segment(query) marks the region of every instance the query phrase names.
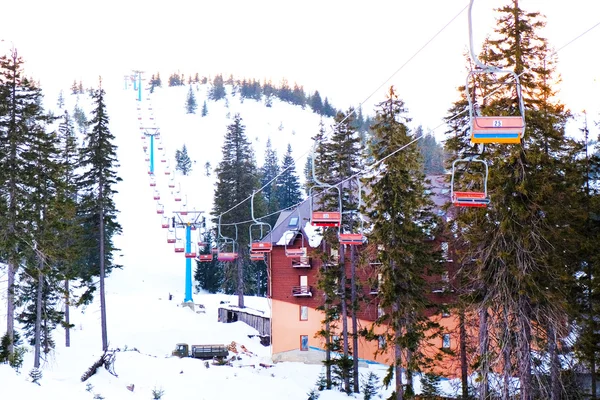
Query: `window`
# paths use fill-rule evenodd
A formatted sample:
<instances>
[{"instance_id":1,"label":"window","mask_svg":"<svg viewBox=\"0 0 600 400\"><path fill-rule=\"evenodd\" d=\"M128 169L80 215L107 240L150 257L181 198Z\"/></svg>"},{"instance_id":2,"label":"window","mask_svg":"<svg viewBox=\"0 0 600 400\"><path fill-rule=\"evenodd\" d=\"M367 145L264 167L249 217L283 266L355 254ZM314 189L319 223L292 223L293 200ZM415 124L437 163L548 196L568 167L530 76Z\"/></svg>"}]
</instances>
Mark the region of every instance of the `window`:
<instances>
[{"instance_id":1,"label":"window","mask_svg":"<svg viewBox=\"0 0 600 400\"><path fill-rule=\"evenodd\" d=\"M377 314L378 318L382 317L384 314L384 309L380 306L378 304L377 310Z\"/></svg>"},{"instance_id":2,"label":"window","mask_svg":"<svg viewBox=\"0 0 600 400\"><path fill-rule=\"evenodd\" d=\"M379 336L378 339L378 345L379 349L381 349L385 348L386 343L385 338L384 336Z\"/></svg>"},{"instance_id":3,"label":"window","mask_svg":"<svg viewBox=\"0 0 600 400\"><path fill-rule=\"evenodd\" d=\"M307 351L309 350L308 341L308 335L301 335L300 338L300 350L303 351Z\"/></svg>"},{"instance_id":4,"label":"window","mask_svg":"<svg viewBox=\"0 0 600 400\"><path fill-rule=\"evenodd\" d=\"M453 261L449 259L449 249L448 242L442 242L441 245L441 249L443 261L449 262Z\"/></svg>"},{"instance_id":5,"label":"window","mask_svg":"<svg viewBox=\"0 0 600 400\"><path fill-rule=\"evenodd\" d=\"M447 304L443 304L441 308L441 316L445 318L448 317L450 317L450 312Z\"/></svg>"},{"instance_id":6,"label":"window","mask_svg":"<svg viewBox=\"0 0 600 400\"><path fill-rule=\"evenodd\" d=\"M441 278L442 282L447 282L445 283L449 282L449 273L450 272L446 271L442 273Z\"/></svg>"},{"instance_id":7,"label":"window","mask_svg":"<svg viewBox=\"0 0 600 400\"><path fill-rule=\"evenodd\" d=\"M303 321L307 321L308 319L308 306L300 306L300 320Z\"/></svg>"},{"instance_id":8,"label":"window","mask_svg":"<svg viewBox=\"0 0 600 400\"><path fill-rule=\"evenodd\" d=\"M288 224L288 227L297 227L298 225L299 218L297 217L291 217Z\"/></svg>"},{"instance_id":9,"label":"window","mask_svg":"<svg viewBox=\"0 0 600 400\"><path fill-rule=\"evenodd\" d=\"M449 349L450 347L450 334L444 334L442 340L442 348Z\"/></svg>"}]
</instances>

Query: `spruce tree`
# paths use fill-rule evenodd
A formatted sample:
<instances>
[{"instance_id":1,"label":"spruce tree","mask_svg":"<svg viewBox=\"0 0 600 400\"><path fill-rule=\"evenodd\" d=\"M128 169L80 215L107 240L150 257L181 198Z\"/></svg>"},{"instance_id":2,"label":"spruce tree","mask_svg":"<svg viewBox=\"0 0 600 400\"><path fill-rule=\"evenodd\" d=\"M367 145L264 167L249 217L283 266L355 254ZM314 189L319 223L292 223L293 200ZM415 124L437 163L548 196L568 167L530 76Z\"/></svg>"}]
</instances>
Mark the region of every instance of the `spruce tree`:
<instances>
[{"instance_id":1,"label":"spruce tree","mask_svg":"<svg viewBox=\"0 0 600 400\"><path fill-rule=\"evenodd\" d=\"M196 284L196 290L204 290L210 293L218 293L221 289L223 277L221 269L218 262L215 257L211 262L204 262L196 261L196 269L194 277ZM206 231L202 237L204 245L198 254L210 255L212 251L212 245L215 240L213 233L210 231Z\"/></svg>"},{"instance_id":2,"label":"spruce tree","mask_svg":"<svg viewBox=\"0 0 600 400\"><path fill-rule=\"evenodd\" d=\"M192 87L190 84L188 94L186 100L186 113L189 114L196 114L197 104L194 93L193 92Z\"/></svg>"},{"instance_id":3,"label":"spruce tree","mask_svg":"<svg viewBox=\"0 0 600 400\"><path fill-rule=\"evenodd\" d=\"M207 116L208 112L208 110L206 100L203 103L202 109L201 112L201 116L203 117Z\"/></svg>"},{"instance_id":4,"label":"spruce tree","mask_svg":"<svg viewBox=\"0 0 600 400\"><path fill-rule=\"evenodd\" d=\"M231 274L224 273L225 285L230 284L233 276L235 284L239 307L244 307L244 279L253 275L248 272L252 268L247 259L249 242L248 231L249 223L242 223L251 219L249 199L254 191L259 187L258 172L252 147L245 134L245 127L239 114L235 114L232 123L228 126L222 150L223 157L216 169L217 177L213 211L214 223L219 226L222 235L235 241L237 251L239 255ZM260 216L264 210L261 205L261 199L257 198L254 203L256 216ZM222 248L225 244L222 237L216 237L222 251L231 251L231 242L227 243L228 249Z\"/></svg>"},{"instance_id":5,"label":"spruce tree","mask_svg":"<svg viewBox=\"0 0 600 400\"><path fill-rule=\"evenodd\" d=\"M188 154L186 145L184 144L181 150L176 150L176 170L181 171L184 176L186 176L191 172L192 166L192 162Z\"/></svg>"},{"instance_id":6,"label":"spruce tree","mask_svg":"<svg viewBox=\"0 0 600 400\"><path fill-rule=\"evenodd\" d=\"M535 397L559 399L560 375L557 350L560 338L567 334L568 309L565 296L572 284L578 258L574 250L580 243L578 234L573 228L580 212L581 175L577 173L576 145L565 136L564 129L569 116L563 105L555 101L552 86L555 62L546 41L536 33L544 24L539 14L521 11L516 0L510 5L500 8L495 37L486 41L480 57L485 64L513 70L520 78L525 105L526 130L520 145L487 145L485 151L486 160L492 172L488 181L488 192L491 202L487 210L460 212L455 222L468 259L474 260L465 276L469 276L474 307L480 315L480 373L482 377L480 399L488 395L490 365L497 362L503 364L501 394L509 396L509 381L516 371L519 380L520 398L529 400ZM500 76L472 81L489 96L480 106L482 115L516 115L519 111L513 77ZM544 373L537 368L534 352L549 359L550 383L534 388L533 375ZM448 143L449 149L455 151L468 140L463 130L452 130L453 140ZM503 342L502 351L489 345L495 341ZM547 344L541 348L535 344L541 340Z\"/></svg>"},{"instance_id":7,"label":"spruce tree","mask_svg":"<svg viewBox=\"0 0 600 400\"><path fill-rule=\"evenodd\" d=\"M70 321L70 305L76 303L70 285L79 275L77 268L77 261L81 256L78 238L82 233L82 228L77 219L77 181L78 155L77 140L72 120L66 110L59 126L58 138L60 151L58 159L62 166L62 172L61 183L57 188L55 209L61 217L57 222L59 226L56 230L55 242L61 248L57 251L62 255L56 261L58 269L63 280L64 312L65 346L70 348L70 329L72 325Z\"/></svg>"},{"instance_id":8,"label":"spruce tree","mask_svg":"<svg viewBox=\"0 0 600 400\"><path fill-rule=\"evenodd\" d=\"M266 160L261 168L261 187L263 187L262 193L266 201L267 209L267 215L272 213L280 208L277 190L278 186L278 180L277 178L280 172L279 163L277 153L272 147L270 138L268 138L266 145L264 160ZM272 227L274 225L277 219L277 215L273 215L266 220Z\"/></svg>"},{"instance_id":9,"label":"spruce tree","mask_svg":"<svg viewBox=\"0 0 600 400\"><path fill-rule=\"evenodd\" d=\"M82 173L78 180L78 186L81 197L79 212L79 218L86 231L81 239L85 250L82 260L81 279L88 288L83 297L84 301L90 301L95 288L92 283L93 277L99 277L102 342L102 350L107 350L108 342L104 282L105 276L116 266L113 261L113 253L116 249L113 243L113 237L122 230L116 218L118 212L115 206L113 198L115 192L114 185L121 180L116 173L117 164L116 147L113 143L114 137L108 127L109 120L104 99L105 95L104 89L100 86L93 94L94 107L89 131L86 135L84 144L80 151L80 159L79 164L82 169Z\"/></svg>"},{"instance_id":10,"label":"spruce tree","mask_svg":"<svg viewBox=\"0 0 600 400\"><path fill-rule=\"evenodd\" d=\"M290 144L288 144L286 153L282 159L281 174L278 180L277 191L277 199L280 209L287 209L295 205L300 203L302 199L302 195L300 182L296 172L295 161L292 155L292 149Z\"/></svg>"},{"instance_id":11,"label":"spruce tree","mask_svg":"<svg viewBox=\"0 0 600 400\"><path fill-rule=\"evenodd\" d=\"M226 93L222 75L218 73L213 80L208 92L208 98L211 100L217 101L226 97Z\"/></svg>"},{"instance_id":12,"label":"spruce tree","mask_svg":"<svg viewBox=\"0 0 600 400\"><path fill-rule=\"evenodd\" d=\"M407 126L408 120L403 102L391 87L387 100L377 105L373 128L373 136L370 141L371 151L379 172L364 180L370 189L365 195L363 212L372 223L372 230L367 235L369 243L377 253L377 272L382 278L378 292L379 307L385 311L371 329L371 339L378 337L373 330L378 325L385 329L384 351L391 350L394 357L389 372L395 376L395 399L400 400L404 398L404 386L401 378L403 369L416 369L407 361L407 355L416 353L425 338L425 332L433 327L424 313L428 305L424 276L439 264L440 258L429 238L438 222L432 211L431 201L426 193L426 184L419 152L417 146L410 146L392 156L394 151L406 145L413 139Z\"/></svg>"},{"instance_id":13,"label":"spruce tree","mask_svg":"<svg viewBox=\"0 0 600 400\"><path fill-rule=\"evenodd\" d=\"M7 266L7 311L7 346L6 350L9 356L13 355L15 340L14 314L15 310L15 296L18 286L15 278L19 267L25 260L25 249L31 249L32 245L27 219L22 216L23 210L30 210L31 194L35 189L31 177L35 160L32 144L37 142L47 120L41 109L41 91L28 79L24 77L22 68L23 60L17 55L17 51L13 49L10 55L0 56L0 130L0 180L2 187L0 198L0 234L3 238L0 242L0 249Z\"/></svg>"}]
</instances>

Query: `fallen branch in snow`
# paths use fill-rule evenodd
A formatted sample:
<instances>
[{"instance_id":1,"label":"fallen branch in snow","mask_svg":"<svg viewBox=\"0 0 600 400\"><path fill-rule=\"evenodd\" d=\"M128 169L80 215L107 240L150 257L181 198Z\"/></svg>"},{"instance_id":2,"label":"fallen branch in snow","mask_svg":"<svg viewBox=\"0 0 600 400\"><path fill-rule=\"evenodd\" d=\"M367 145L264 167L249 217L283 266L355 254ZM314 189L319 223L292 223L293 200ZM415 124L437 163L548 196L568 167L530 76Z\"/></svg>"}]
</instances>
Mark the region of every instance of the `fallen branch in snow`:
<instances>
[{"instance_id":1,"label":"fallen branch in snow","mask_svg":"<svg viewBox=\"0 0 600 400\"><path fill-rule=\"evenodd\" d=\"M102 355L99 360L98 360L82 375L81 380L83 383L96 373L98 368L104 366L112 375L116 376L118 375L114 372L115 350L106 350Z\"/></svg>"}]
</instances>

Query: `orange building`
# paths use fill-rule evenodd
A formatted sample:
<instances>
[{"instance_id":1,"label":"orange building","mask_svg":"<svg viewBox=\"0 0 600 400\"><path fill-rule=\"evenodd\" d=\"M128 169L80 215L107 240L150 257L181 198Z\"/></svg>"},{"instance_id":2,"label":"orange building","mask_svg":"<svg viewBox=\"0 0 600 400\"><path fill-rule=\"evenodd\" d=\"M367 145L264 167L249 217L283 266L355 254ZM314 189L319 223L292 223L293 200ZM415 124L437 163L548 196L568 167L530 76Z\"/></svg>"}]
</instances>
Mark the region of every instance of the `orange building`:
<instances>
[{"instance_id":1,"label":"orange building","mask_svg":"<svg viewBox=\"0 0 600 400\"><path fill-rule=\"evenodd\" d=\"M274 362L287 361L298 361L310 363L321 363L325 357L325 340L316 334L323 328L324 313L316 309L324 304L324 293L317 288L318 275L323 266L320 258L315 256L315 249L319 247L335 257L331 249L323 246L319 232L311 226L310 203L306 201L294 210L282 212L269 237L265 238L273 244L269 262L270 270L269 294L272 300L272 357ZM430 300L441 306L442 313L429 316L437 321L445 328L444 334L434 339L428 345L431 351L438 351L441 347L453 351L456 355L443 354L444 360L435 372L449 376L459 376L458 350L457 319L452 313L453 295L449 285L454 272L452 260L447 256L446 271L441 275L426 277L431 284ZM358 325L359 329L371 326L378 316L379 309L376 288L369 288L364 282L377 282L375 267L370 265L365 268L357 268L357 277L363 284L363 301L358 312ZM445 175L427 177L431 182L429 189L437 210L441 217L446 218L442 206L449 201L450 193ZM391 360L389 355L374 356L380 344L375 341L367 341L359 336L358 358L366 362L377 362L389 364ZM346 276L350 277L350 246L346 246L345 264ZM434 238L445 254L450 254L446 241L442 237ZM348 320L349 334L353 325ZM363 246L356 246L359 252L363 250ZM338 325L341 331L341 321Z\"/></svg>"}]
</instances>

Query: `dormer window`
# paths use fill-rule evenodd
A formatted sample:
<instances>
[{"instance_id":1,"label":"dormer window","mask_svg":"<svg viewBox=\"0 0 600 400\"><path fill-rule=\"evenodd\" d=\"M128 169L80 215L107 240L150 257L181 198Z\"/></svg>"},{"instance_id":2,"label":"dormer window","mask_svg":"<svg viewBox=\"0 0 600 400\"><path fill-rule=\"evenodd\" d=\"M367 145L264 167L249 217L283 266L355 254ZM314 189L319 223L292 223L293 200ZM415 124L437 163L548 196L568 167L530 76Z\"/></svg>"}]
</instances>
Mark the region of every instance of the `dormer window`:
<instances>
[{"instance_id":1,"label":"dormer window","mask_svg":"<svg viewBox=\"0 0 600 400\"><path fill-rule=\"evenodd\" d=\"M288 227L297 227L298 225L299 218L297 217L291 217L288 224Z\"/></svg>"}]
</instances>

